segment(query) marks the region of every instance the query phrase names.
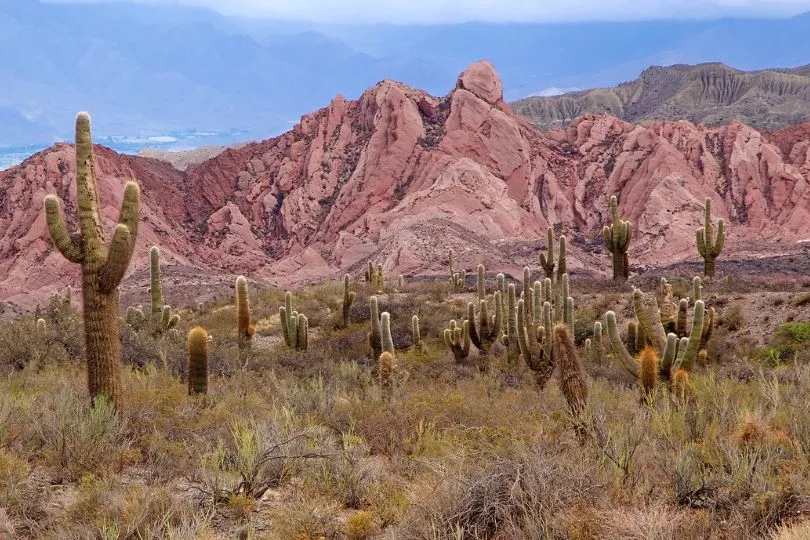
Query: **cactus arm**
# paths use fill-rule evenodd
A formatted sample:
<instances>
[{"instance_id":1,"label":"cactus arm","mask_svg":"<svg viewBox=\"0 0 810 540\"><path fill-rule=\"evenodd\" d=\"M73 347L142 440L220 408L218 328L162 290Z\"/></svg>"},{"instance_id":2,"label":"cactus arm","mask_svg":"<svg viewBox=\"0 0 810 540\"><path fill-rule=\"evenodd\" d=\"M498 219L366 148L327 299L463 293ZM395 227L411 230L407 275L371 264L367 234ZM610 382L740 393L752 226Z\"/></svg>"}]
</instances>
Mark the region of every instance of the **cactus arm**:
<instances>
[{"instance_id":1,"label":"cactus arm","mask_svg":"<svg viewBox=\"0 0 810 540\"><path fill-rule=\"evenodd\" d=\"M608 332L608 336L615 354L619 359L624 368L635 377L639 377L639 366L637 361L627 350L621 340L618 330L615 313L609 310L606 314L606 323Z\"/></svg>"},{"instance_id":2,"label":"cactus arm","mask_svg":"<svg viewBox=\"0 0 810 540\"><path fill-rule=\"evenodd\" d=\"M559 238L559 254L557 266L557 275L558 281L562 276L567 274L566 265L566 238L563 234Z\"/></svg>"},{"instance_id":3,"label":"cactus arm","mask_svg":"<svg viewBox=\"0 0 810 540\"><path fill-rule=\"evenodd\" d=\"M481 263L477 267L477 292L479 301L483 301L486 297L485 282L485 268Z\"/></svg>"},{"instance_id":4,"label":"cactus arm","mask_svg":"<svg viewBox=\"0 0 810 540\"><path fill-rule=\"evenodd\" d=\"M611 230L609 226L604 226L602 230L603 236L605 243L607 249L612 253L614 252L614 246L613 246Z\"/></svg>"},{"instance_id":5,"label":"cactus arm","mask_svg":"<svg viewBox=\"0 0 810 540\"><path fill-rule=\"evenodd\" d=\"M99 290L101 293L108 294L112 293L122 280L128 267L132 253L130 246L135 243L131 241L131 236L128 228L122 224L118 224L115 229L107 258L99 272Z\"/></svg>"},{"instance_id":6,"label":"cactus arm","mask_svg":"<svg viewBox=\"0 0 810 540\"><path fill-rule=\"evenodd\" d=\"M495 313L493 317L493 323L491 331L491 339L494 340L501 337L503 333L503 300L500 291L496 291L495 296Z\"/></svg>"},{"instance_id":7,"label":"cactus arm","mask_svg":"<svg viewBox=\"0 0 810 540\"><path fill-rule=\"evenodd\" d=\"M633 304L637 319L638 318L642 332L642 344L651 343L659 352L663 352L666 346L666 335L660 320L660 312L658 307L657 300L654 295L644 295L641 290L636 288L633 292Z\"/></svg>"},{"instance_id":8,"label":"cactus arm","mask_svg":"<svg viewBox=\"0 0 810 540\"><path fill-rule=\"evenodd\" d=\"M49 195L44 198L44 203L46 214L46 221L50 235L56 247L65 258L71 262L80 264L83 260L83 254L81 242L81 235L70 236L60 209L60 201L58 197L54 195Z\"/></svg>"},{"instance_id":9,"label":"cactus arm","mask_svg":"<svg viewBox=\"0 0 810 540\"><path fill-rule=\"evenodd\" d=\"M161 312L164 304L160 279L160 252L158 246L153 246L150 250L150 286L151 308L151 313L156 313Z\"/></svg>"},{"instance_id":10,"label":"cactus arm","mask_svg":"<svg viewBox=\"0 0 810 540\"><path fill-rule=\"evenodd\" d=\"M699 227L696 232L696 246L700 256L705 257L707 253L706 249L704 229Z\"/></svg>"},{"instance_id":11,"label":"cactus arm","mask_svg":"<svg viewBox=\"0 0 810 540\"><path fill-rule=\"evenodd\" d=\"M468 302L468 313L467 317L470 322L469 331L470 339L477 349L481 350L483 345L482 340L482 336L485 332L486 325L484 312L486 304L482 299L481 304L481 318L479 325L476 325L475 303L471 302ZM480 333L478 326L480 326Z\"/></svg>"},{"instance_id":12,"label":"cactus arm","mask_svg":"<svg viewBox=\"0 0 810 540\"><path fill-rule=\"evenodd\" d=\"M381 329L382 350L391 354L394 355L394 346L391 333L390 322L390 314L387 312L383 312L380 319Z\"/></svg>"},{"instance_id":13,"label":"cactus arm","mask_svg":"<svg viewBox=\"0 0 810 540\"><path fill-rule=\"evenodd\" d=\"M297 318L297 339L296 350L306 351L308 347L308 321L307 317L303 314L299 314Z\"/></svg>"},{"instance_id":14,"label":"cactus arm","mask_svg":"<svg viewBox=\"0 0 810 540\"><path fill-rule=\"evenodd\" d=\"M725 237L724 224L724 220L719 218L718 225L717 234L715 243L712 249L712 255L715 257L719 256L724 246Z\"/></svg>"}]
</instances>

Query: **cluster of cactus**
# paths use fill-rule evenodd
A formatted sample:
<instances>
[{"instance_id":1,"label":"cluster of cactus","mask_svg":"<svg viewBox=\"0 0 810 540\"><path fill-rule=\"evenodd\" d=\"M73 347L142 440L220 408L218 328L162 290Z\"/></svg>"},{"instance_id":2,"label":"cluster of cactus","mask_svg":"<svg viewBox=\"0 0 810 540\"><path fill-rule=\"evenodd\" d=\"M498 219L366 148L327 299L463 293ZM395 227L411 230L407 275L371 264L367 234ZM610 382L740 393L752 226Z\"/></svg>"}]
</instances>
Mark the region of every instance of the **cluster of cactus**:
<instances>
[{"instance_id":1,"label":"cluster of cactus","mask_svg":"<svg viewBox=\"0 0 810 540\"><path fill-rule=\"evenodd\" d=\"M660 381L664 381L672 388L672 382L679 370L684 371L676 376L682 382L688 379L688 375L697 359L704 329L705 306L703 300L696 300L689 337L680 337L673 332L667 333L662 322L657 300L655 294L644 294L640 289L633 289L633 308L638 321L637 326L628 325L628 329L636 328L635 335L628 335L627 341L632 345L631 350L621 341L614 311L607 311L606 318L608 334L614 354L626 370L641 381L642 389L646 396L655 389ZM637 359L632 351L641 346L640 355Z\"/></svg>"},{"instance_id":2,"label":"cluster of cactus","mask_svg":"<svg viewBox=\"0 0 810 540\"><path fill-rule=\"evenodd\" d=\"M705 198L705 210L704 226L700 228L696 231L696 246L699 254L704 260L704 275L708 277L715 277L715 260L720 254L724 246L725 236L725 226L723 218L718 220L717 233L715 236L714 232L714 227L711 220L711 199Z\"/></svg>"},{"instance_id":3,"label":"cluster of cactus","mask_svg":"<svg viewBox=\"0 0 810 540\"><path fill-rule=\"evenodd\" d=\"M292 293L288 290L285 294L285 305L280 307L279 311L281 323L285 344L289 347L297 351L306 351L308 346L308 318L303 314L293 310L292 305Z\"/></svg>"},{"instance_id":4,"label":"cluster of cactus","mask_svg":"<svg viewBox=\"0 0 810 540\"><path fill-rule=\"evenodd\" d=\"M585 358L590 362L597 365L605 365L607 362L607 352L604 344L602 323L599 321L594 321L593 336L585 340Z\"/></svg>"},{"instance_id":5,"label":"cluster of cactus","mask_svg":"<svg viewBox=\"0 0 810 540\"><path fill-rule=\"evenodd\" d=\"M503 339L507 349L507 361L512 367L516 364L518 356L522 357L527 366L533 371L537 384L542 388L551 376L556 364L554 357L554 336L552 335L555 325L560 324L566 328L569 336L573 336L574 312L574 302L570 294L570 286L568 273L561 274L559 281L555 287L550 278L545 278L544 282L536 281L530 286L530 273L527 267L524 271L523 293L517 301L515 286L511 283L508 288L507 311L507 332Z\"/></svg>"},{"instance_id":6,"label":"cluster of cactus","mask_svg":"<svg viewBox=\"0 0 810 540\"><path fill-rule=\"evenodd\" d=\"M153 246L150 250L150 286L149 290L151 299L151 314L150 319L154 334L161 334L176 327L180 320L179 315L173 313L169 305L164 304L160 276L160 254L158 246Z\"/></svg>"},{"instance_id":7,"label":"cluster of cactus","mask_svg":"<svg viewBox=\"0 0 810 540\"><path fill-rule=\"evenodd\" d=\"M449 269L450 274L449 283L454 291L461 291L464 289L466 282L466 272L463 270L457 273L454 268L454 254L452 249L448 249Z\"/></svg>"},{"instance_id":8,"label":"cluster of cactus","mask_svg":"<svg viewBox=\"0 0 810 540\"><path fill-rule=\"evenodd\" d=\"M255 332L255 327L252 322L249 299L247 281L243 275L236 278L236 295L235 299L237 319L237 340L240 357L244 362L252 344L252 339Z\"/></svg>"},{"instance_id":9,"label":"cluster of cactus","mask_svg":"<svg viewBox=\"0 0 810 540\"><path fill-rule=\"evenodd\" d=\"M84 327L88 374L88 386L91 402L94 403L97 397L104 396L115 406L120 406L121 394L121 363L118 333L118 287L129 265L135 246L138 229L140 191L137 182L128 182L125 187L121 212L110 245L106 244L101 215L98 184L96 178L89 114L83 112L76 117L76 186L79 232L70 234L60 209L60 199L54 195L45 196L44 204L48 229L55 246L68 261L81 265Z\"/></svg>"},{"instance_id":10,"label":"cluster of cactus","mask_svg":"<svg viewBox=\"0 0 810 540\"><path fill-rule=\"evenodd\" d=\"M211 339L206 330L199 326L190 330L187 337L187 343L188 361L187 368L188 392L190 395L207 393L208 383L208 344Z\"/></svg>"},{"instance_id":11,"label":"cluster of cactus","mask_svg":"<svg viewBox=\"0 0 810 540\"><path fill-rule=\"evenodd\" d=\"M539 260L541 268L543 268L546 278L553 279L555 266L554 253L553 227L547 227L547 253L539 253ZM566 265L566 237L562 234L559 239L559 251L558 262L556 263L557 271L557 281L561 280L563 274L567 274Z\"/></svg>"},{"instance_id":12,"label":"cluster of cactus","mask_svg":"<svg viewBox=\"0 0 810 540\"><path fill-rule=\"evenodd\" d=\"M456 363L464 363L469 354L471 342L470 333L470 321L465 319L459 324L454 320L450 321L448 327L444 331L444 337L445 343L452 352L454 356Z\"/></svg>"},{"instance_id":13,"label":"cluster of cactus","mask_svg":"<svg viewBox=\"0 0 810 540\"><path fill-rule=\"evenodd\" d=\"M618 203L615 195L610 197L611 225L603 227L603 235L607 249L613 254L613 280L626 280L629 276L629 261L627 253L632 235L632 226L630 222L621 220L618 213Z\"/></svg>"},{"instance_id":14,"label":"cluster of cactus","mask_svg":"<svg viewBox=\"0 0 810 540\"><path fill-rule=\"evenodd\" d=\"M378 264L376 269L371 261L369 261L364 275L366 282L370 284L373 292L382 292L384 289L385 278L384 273L384 269L382 264Z\"/></svg>"},{"instance_id":15,"label":"cluster of cactus","mask_svg":"<svg viewBox=\"0 0 810 540\"><path fill-rule=\"evenodd\" d=\"M350 290L350 275L345 273L343 281L342 317L342 323L344 328L348 327L350 319L350 309L355 297L355 293Z\"/></svg>"}]
</instances>

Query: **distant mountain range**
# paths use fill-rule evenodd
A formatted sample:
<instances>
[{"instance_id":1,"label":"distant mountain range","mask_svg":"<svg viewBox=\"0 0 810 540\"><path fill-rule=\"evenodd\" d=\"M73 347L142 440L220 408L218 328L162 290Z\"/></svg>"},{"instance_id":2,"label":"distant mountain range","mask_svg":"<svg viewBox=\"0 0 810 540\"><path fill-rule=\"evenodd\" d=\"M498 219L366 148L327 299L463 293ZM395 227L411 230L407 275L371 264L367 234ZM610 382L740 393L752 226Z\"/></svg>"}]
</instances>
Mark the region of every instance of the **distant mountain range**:
<instances>
[{"instance_id":1,"label":"distant mountain range","mask_svg":"<svg viewBox=\"0 0 810 540\"><path fill-rule=\"evenodd\" d=\"M527 98L512 104L514 111L528 117L540 128L549 128L568 124L581 115L591 113L605 113L633 122L648 120L673 120L682 119L711 126L719 126L734 120L765 130L775 130L810 119L810 66L791 69L767 70L745 72L716 63L693 66L680 65L649 68L633 81L613 87L566 93L561 95Z\"/></svg>"},{"instance_id":2,"label":"distant mountain range","mask_svg":"<svg viewBox=\"0 0 810 540\"><path fill-rule=\"evenodd\" d=\"M351 99L382 79L400 80L439 96L447 82L472 61L486 57L496 66L504 81L504 96L509 102L553 88L611 86L634 77L647 66L718 61L745 70L804 65L810 58L810 15L770 20L665 21L614 23L407 25L328 25L226 17L202 8L115 3L101 4L42 3L36 0L1 0L0 19L0 145L46 144L58 139L70 139L72 122L77 110L92 111L98 140L113 136L157 136L180 130L238 133L211 145L268 137L285 131L302 116L340 93Z\"/></svg>"}]
</instances>

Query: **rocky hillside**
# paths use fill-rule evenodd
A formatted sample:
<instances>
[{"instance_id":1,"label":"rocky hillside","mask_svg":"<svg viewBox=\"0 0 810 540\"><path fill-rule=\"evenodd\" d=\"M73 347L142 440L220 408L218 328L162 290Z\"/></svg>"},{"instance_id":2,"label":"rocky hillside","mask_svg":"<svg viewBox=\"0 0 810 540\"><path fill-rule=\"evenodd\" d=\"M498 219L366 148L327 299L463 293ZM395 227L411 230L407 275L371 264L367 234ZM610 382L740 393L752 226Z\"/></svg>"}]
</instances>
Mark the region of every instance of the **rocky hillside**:
<instances>
[{"instance_id":1,"label":"rocky hillside","mask_svg":"<svg viewBox=\"0 0 810 540\"><path fill-rule=\"evenodd\" d=\"M732 121L738 121L762 130L776 130L810 119L810 66L791 69L779 69L748 72L740 71L721 64L711 63L693 66L683 65L648 68L636 79L613 88L605 88L568 93L551 97L530 97L511 104L514 111L527 117L539 127L545 129L568 124L581 115L591 113L612 115L630 122L640 122L646 120L684 120L709 126L720 126Z\"/></svg>"},{"instance_id":2,"label":"rocky hillside","mask_svg":"<svg viewBox=\"0 0 810 540\"><path fill-rule=\"evenodd\" d=\"M522 265L534 262L548 223L569 236L569 270L608 273L609 263L599 232L606 220L608 196L618 194L622 216L633 221L636 232L630 252L632 265L662 265L697 258L693 244L705 197L711 197L715 214L730 223L726 254L755 250L783 253L810 236L810 139L807 126L769 136L737 122L712 130L685 121L639 126L606 115L582 117L568 128L542 133L503 102L501 82L490 63L481 61L464 70L450 94L438 98L396 82L382 81L353 102L338 96L327 107L305 116L292 130L277 138L228 150L183 172L160 160L117 154L99 146L96 156L105 217L112 229L125 182L135 177L143 186L142 219L136 256L124 293L140 288L150 244L160 244L165 258L183 275L181 286L204 293L219 275L228 283L236 272L271 283L290 284L351 272L358 276L367 260L384 263L389 275L445 273L444 258L448 246L457 252L457 266L472 268L478 263L516 275ZM71 146L61 143L0 174L0 299L26 306L78 279L78 270L53 250L44 222L42 198L53 191L69 201L68 216L73 216L73 159Z\"/></svg>"}]
</instances>

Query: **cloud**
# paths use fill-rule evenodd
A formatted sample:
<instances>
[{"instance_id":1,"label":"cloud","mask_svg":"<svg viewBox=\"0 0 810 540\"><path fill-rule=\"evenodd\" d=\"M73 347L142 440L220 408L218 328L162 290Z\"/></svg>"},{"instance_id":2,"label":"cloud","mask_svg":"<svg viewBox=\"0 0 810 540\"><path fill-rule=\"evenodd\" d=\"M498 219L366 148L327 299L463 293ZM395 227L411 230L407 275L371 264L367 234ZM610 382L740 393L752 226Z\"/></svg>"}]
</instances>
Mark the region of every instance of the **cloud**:
<instances>
[{"instance_id":1,"label":"cloud","mask_svg":"<svg viewBox=\"0 0 810 540\"><path fill-rule=\"evenodd\" d=\"M479 21L504 22L543 22L597 20L628 20L690 18L702 19L729 16L752 17L786 17L810 11L810 0L336 0L133 0L142 3L205 6L225 14L323 22L343 22L444 23ZM93 2L102 0L79 0Z\"/></svg>"}]
</instances>

